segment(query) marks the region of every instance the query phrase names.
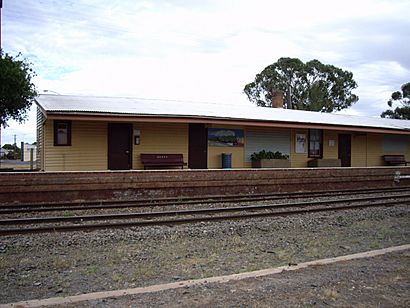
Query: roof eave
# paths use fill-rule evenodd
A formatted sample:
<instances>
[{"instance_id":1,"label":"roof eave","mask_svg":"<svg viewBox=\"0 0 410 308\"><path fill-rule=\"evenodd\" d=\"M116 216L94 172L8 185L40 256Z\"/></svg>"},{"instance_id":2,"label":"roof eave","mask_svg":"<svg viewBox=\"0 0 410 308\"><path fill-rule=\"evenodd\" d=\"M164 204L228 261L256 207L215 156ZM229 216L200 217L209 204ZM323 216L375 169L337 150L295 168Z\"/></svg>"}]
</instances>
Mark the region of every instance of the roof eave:
<instances>
[{"instance_id":1,"label":"roof eave","mask_svg":"<svg viewBox=\"0 0 410 308\"><path fill-rule=\"evenodd\" d=\"M116 113L102 112L81 112L75 111L71 112L61 111L47 111L48 118L53 119L83 120L106 121L114 121L118 122L133 121L154 122L161 123L165 122L178 123L196 123L217 124L223 125L224 124L248 126L271 127L282 128L305 129L312 128L356 132L388 133L389 134L405 134L410 135L410 129L392 128L380 128L365 126L330 124L322 124L307 122L273 121L235 118L191 115L143 114Z\"/></svg>"},{"instance_id":2,"label":"roof eave","mask_svg":"<svg viewBox=\"0 0 410 308\"><path fill-rule=\"evenodd\" d=\"M37 100L38 99L34 99L34 101L37 106L37 107L43 115L46 119L47 117L47 112L43 107Z\"/></svg>"}]
</instances>

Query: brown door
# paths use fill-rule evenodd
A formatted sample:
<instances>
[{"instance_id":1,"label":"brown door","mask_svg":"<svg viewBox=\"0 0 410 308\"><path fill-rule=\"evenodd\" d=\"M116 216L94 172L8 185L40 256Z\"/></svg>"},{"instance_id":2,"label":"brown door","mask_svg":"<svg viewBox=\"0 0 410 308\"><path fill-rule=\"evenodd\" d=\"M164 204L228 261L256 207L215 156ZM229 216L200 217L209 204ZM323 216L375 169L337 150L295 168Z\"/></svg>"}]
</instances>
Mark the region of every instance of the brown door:
<instances>
[{"instance_id":1,"label":"brown door","mask_svg":"<svg viewBox=\"0 0 410 308\"><path fill-rule=\"evenodd\" d=\"M339 134L338 139L338 156L341 161L341 166L344 167L350 167L351 165L351 135L349 134Z\"/></svg>"},{"instance_id":2,"label":"brown door","mask_svg":"<svg viewBox=\"0 0 410 308\"><path fill-rule=\"evenodd\" d=\"M126 170L131 169L132 146L132 127L130 124L114 123L110 123L108 126L108 169L113 170Z\"/></svg>"},{"instance_id":3,"label":"brown door","mask_svg":"<svg viewBox=\"0 0 410 308\"><path fill-rule=\"evenodd\" d=\"M207 169L207 129L204 124L189 124L189 142L188 163L188 167L192 169Z\"/></svg>"}]
</instances>

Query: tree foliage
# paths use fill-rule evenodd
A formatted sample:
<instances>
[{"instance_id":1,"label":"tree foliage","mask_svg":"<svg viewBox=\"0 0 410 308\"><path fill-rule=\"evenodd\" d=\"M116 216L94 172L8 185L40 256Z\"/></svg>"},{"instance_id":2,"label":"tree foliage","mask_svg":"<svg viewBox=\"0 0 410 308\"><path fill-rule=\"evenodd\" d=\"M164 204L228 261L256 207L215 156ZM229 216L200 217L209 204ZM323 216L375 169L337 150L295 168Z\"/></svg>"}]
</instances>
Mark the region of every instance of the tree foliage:
<instances>
[{"instance_id":1,"label":"tree foliage","mask_svg":"<svg viewBox=\"0 0 410 308\"><path fill-rule=\"evenodd\" d=\"M24 58L22 61L20 53L16 58L9 55L0 50L0 126L5 127L8 120L13 119L21 123L27 118L27 110L31 105L34 98L37 94L35 86L32 82L32 78L36 75L28 62Z\"/></svg>"},{"instance_id":2,"label":"tree foliage","mask_svg":"<svg viewBox=\"0 0 410 308\"><path fill-rule=\"evenodd\" d=\"M21 157L21 149L15 145L9 144L4 144L3 149L7 150L7 152L9 153L5 154L5 158L8 159L20 159Z\"/></svg>"},{"instance_id":3,"label":"tree foliage","mask_svg":"<svg viewBox=\"0 0 410 308\"><path fill-rule=\"evenodd\" d=\"M400 91L396 91L392 93L391 97L387 103L390 108L396 103L401 105L393 110L393 109L389 109L385 111L380 116L384 118L403 119L410 120L410 82L403 84L401 88L401 93Z\"/></svg>"},{"instance_id":4,"label":"tree foliage","mask_svg":"<svg viewBox=\"0 0 410 308\"><path fill-rule=\"evenodd\" d=\"M250 101L260 106L271 106L272 97L273 93L279 90L284 92L285 108L326 112L330 112L347 108L356 102L359 98L351 91L357 87L357 83L353 79L353 74L331 65L324 64L317 60L312 60L305 63L296 58L280 58L278 61L266 67L261 73L257 74L254 81L245 86L244 91Z\"/></svg>"},{"instance_id":5,"label":"tree foliage","mask_svg":"<svg viewBox=\"0 0 410 308\"><path fill-rule=\"evenodd\" d=\"M262 151L252 153L250 159L251 157L251 161L260 161L263 159L289 159L289 155L281 153L280 151L276 151L276 152L262 150Z\"/></svg>"},{"instance_id":6,"label":"tree foliage","mask_svg":"<svg viewBox=\"0 0 410 308\"><path fill-rule=\"evenodd\" d=\"M15 146L11 144L4 144L2 148L6 150L14 150L15 148Z\"/></svg>"}]
</instances>

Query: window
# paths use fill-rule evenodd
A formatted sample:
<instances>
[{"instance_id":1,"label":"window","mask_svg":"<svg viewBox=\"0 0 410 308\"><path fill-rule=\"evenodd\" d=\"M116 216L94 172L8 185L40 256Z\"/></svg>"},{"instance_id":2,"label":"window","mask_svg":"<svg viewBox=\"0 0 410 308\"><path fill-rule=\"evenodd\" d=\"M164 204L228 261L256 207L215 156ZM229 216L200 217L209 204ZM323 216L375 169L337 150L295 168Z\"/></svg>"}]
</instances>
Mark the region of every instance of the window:
<instances>
[{"instance_id":1,"label":"window","mask_svg":"<svg viewBox=\"0 0 410 308\"><path fill-rule=\"evenodd\" d=\"M323 131L319 129L309 129L309 157L316 158L322 158L323 140Z\"/></svg>"},{"instance_id":2,"label":"window","mask_svg":"<svg viewBox=\"0 0 410 308\"><path fill-rule=\"evenodd\" d=\"M54 120L54 146L71 146L71 121Z\"/></svg>"},{"instance_id":3,"label":"window","mask_svg":"<svg viewBox=\"0 0 410 308\"><path fill-rule=\"evenodd\" d=\"M383 152L386 153L398 153L398 154L402 153L406 153L410 144L410 139L408 136L394 135L384 135L383 138Z\"/></svg>"}]
</instances>

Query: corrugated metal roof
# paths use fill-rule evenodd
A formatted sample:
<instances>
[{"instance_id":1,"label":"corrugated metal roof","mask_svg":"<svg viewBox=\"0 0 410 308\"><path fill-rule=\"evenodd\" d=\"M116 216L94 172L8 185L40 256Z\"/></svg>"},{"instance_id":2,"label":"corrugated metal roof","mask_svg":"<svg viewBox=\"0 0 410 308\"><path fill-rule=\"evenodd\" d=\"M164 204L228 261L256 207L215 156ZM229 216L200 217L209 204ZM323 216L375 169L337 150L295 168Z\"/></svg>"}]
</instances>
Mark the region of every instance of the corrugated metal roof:
<instances>
[{"instance_id":1,"label":"corrugated metal roof","mask_svg":"<svg viewBox=\"0 0 410 308\"><path fill-rule=\"evenodd\" d=\"M410 130L410 120L399 120L336 114L294 110L273 108L265 108L252 105L232 105L212 103L202 103L182 101L149 99L114 97L80 96L42 94L36 98L37 103L47 114L58 113L65 113L70 114L75 113L125 115L144 116L150 116L193 117L225 119L248 121L290 122L304 124L318 124L361 127L378 128L400 130Z\"/></svg>"}]
</instances>

